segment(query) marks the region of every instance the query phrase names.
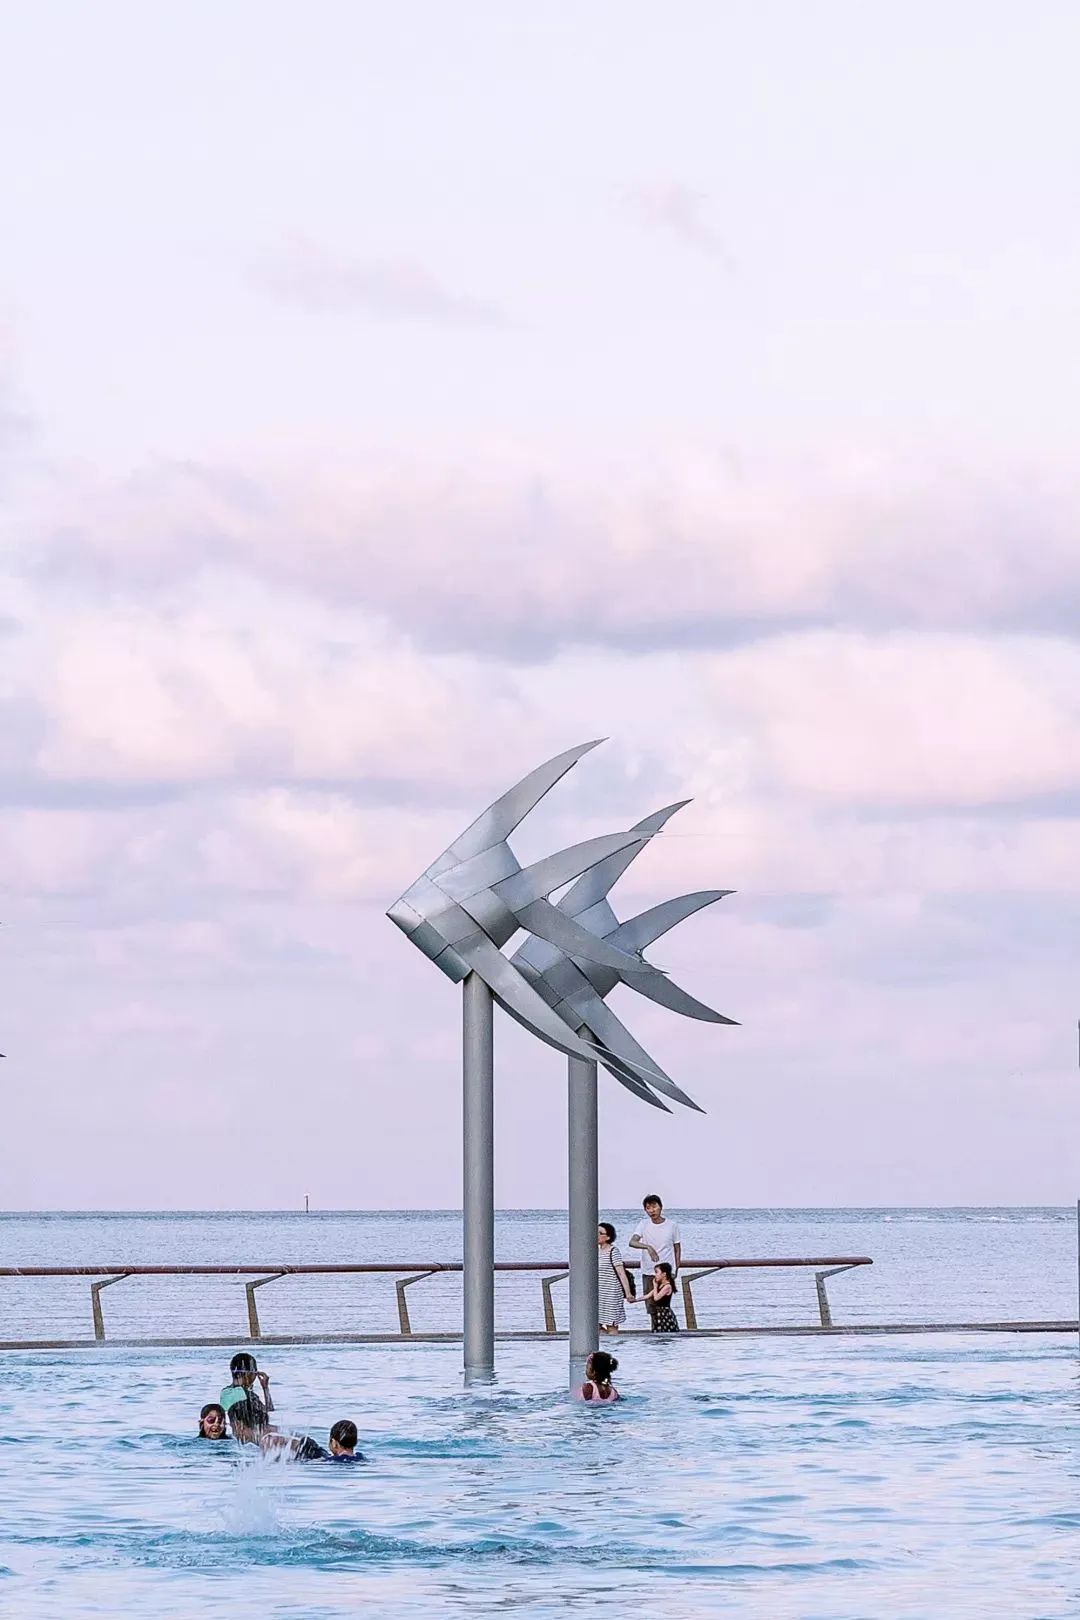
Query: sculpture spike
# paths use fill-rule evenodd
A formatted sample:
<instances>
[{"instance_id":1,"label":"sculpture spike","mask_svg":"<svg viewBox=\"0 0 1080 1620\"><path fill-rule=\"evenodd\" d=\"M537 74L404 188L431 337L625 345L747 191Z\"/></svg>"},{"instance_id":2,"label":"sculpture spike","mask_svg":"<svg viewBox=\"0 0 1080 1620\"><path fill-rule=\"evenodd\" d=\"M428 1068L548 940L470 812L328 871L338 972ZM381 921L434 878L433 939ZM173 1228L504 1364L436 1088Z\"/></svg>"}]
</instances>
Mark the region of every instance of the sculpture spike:
<instances>
[{"instance_id":1,"label":"sculpture spike","mask_svg":"<svg viewBox=\"0 0 1080 1620\"><path fill-rule=\"evenodd\" d=\"M573 766L585 754L597 747L605 739L595 739L564 751L537 767L504 793L476 819L445 853L455 858L455 864L506 840L525 817Z\"/></svg>"},{"instance_id":2,"label":"sculpture spike","mask_svg":"<svg viewBox=\"0 0 1080 1620\"><path fill-rule=\"evenodd\" d=\"M621 946L628 951L640 951L679 923L704 908L735 892L731 890L705 890L677 897L660 903L619 924L611 937L618 940Z\"/></svg>"},{"instance_id":3,"label":"sculpture spike","mask_svg":"<svg viewBox=\"0 0 1080 1620\"><path fill-rule=\"evenodd\" d=\"M638 846L611 857L584 874L563 899L560 907L573 917L604 900L619 877L623 875L633 861L673 815L692 801L687 799L668 806L639 821L630 829L632 833L643 835Z\"/></svg>"}]
</instances>

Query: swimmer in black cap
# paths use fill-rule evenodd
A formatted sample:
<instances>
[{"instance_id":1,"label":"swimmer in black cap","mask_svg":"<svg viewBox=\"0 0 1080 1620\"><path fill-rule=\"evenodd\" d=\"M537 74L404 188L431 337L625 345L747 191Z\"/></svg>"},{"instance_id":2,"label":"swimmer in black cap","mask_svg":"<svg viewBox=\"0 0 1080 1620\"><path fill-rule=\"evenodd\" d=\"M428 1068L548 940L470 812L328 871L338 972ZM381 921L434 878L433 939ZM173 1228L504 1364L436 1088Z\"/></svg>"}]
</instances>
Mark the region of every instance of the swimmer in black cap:
<instances>
[{"instance_id":1,"label":"swimmer in black cap","mask_svg":"<svg viewBox=\"0 0 1080 1620\"><path fill-rule=\"evenodd\" d=\"M344 1419L337 1421L330 1430L329 1439L329 1452L335 1462L348 1463L364 1461L364 1456L356 1451L358 1435L356 1424L350 1420Z\"/></svg>"}]
</instances>

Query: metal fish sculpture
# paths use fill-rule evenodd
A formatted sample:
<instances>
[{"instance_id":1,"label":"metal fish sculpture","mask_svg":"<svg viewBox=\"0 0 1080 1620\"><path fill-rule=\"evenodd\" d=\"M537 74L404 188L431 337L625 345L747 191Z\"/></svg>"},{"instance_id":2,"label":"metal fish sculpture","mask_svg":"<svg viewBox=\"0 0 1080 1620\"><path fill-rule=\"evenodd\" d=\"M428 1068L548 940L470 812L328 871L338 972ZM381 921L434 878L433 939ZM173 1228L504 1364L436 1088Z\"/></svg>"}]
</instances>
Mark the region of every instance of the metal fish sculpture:
<instances>
[{"instance_id":1,"label":"metal fish sculpture","mask_svg":"<svg viewBox=\"0 0 1080 1620\"><path fill-rule=\"evenodd\" d=\"M488 986L504 1009L533 1033L568 1056L591 1060L593 1053L573 1032L500 949L521 929L617 978L625 973L652 985L664 977L641 957L601 938L563 908L554 906L547 896L609 858L643 847L648 835L636 830L586 840L523 869L506 840L538 802L597 741L591 741L568 750L535 769L493 803L390 907L386 915L452 980L461 981L474 971Z\"/></svg>"}]
</instances>

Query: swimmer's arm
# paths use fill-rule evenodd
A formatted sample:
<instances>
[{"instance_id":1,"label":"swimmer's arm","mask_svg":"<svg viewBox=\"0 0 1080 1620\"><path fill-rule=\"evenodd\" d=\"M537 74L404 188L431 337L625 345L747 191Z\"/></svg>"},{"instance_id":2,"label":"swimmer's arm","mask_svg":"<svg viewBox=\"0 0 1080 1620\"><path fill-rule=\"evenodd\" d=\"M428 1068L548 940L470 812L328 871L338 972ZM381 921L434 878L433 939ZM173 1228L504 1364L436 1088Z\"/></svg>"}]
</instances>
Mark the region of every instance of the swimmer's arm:
<instances>
[{"instance_id":1,"label":"swimmer's arm","mask_svg":"<svg viewBox=\"0 0 1080 1620\"><path fill-rule=\"evenodd\" d=\"M270 1382L269 1375L264 1372L258 1372L257 1377L262 1389L263 1401L267 1413L273 1412L275 1409L269 1386Z\"/></svg>"},{"instance_id":2,"label":"swimmer's arm","mask_svg":"<svg viewBox=\"0 0 1080 1620\"><path fill-rule=\"evenodd\" d=\"M260 1437L258 1443L261 1449L265 1451L280 1451L287 1448L295 1453L297 1442L293 1437L285 1436L274 1430L266 1430Z\"/></svg>"},{"instance_id":3,"label":"swimmer's arm","mask_svg":"<svg viewBox=\"0 0 1080 1620\"><path fill-rule=\"evenodd\" d=\"M591 1401L593 1398L591 1385L586 1384L581 1387L581 1398L586 1401Z\"/></svg>"}]
</instances>

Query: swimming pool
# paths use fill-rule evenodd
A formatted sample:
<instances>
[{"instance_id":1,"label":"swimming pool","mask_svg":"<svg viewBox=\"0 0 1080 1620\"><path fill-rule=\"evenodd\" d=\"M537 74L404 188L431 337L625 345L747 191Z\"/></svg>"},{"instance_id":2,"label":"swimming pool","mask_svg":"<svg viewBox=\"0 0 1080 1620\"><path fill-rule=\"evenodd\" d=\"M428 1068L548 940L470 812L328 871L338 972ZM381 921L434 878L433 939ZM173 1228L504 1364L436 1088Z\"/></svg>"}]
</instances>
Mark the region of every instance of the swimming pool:
<instances>
[{"instance_id":1,"label":"swimming pool","mask_svg":"<svg viewBox=\"0 0 1080 1620\"><path fill-rule=\"evenodd\" d=\"M497 1387L462 1392L459 1345L308 1347L265 1351L282 1419L323 1437L334 1418L356 1417L368 1468L246 1462L230 1443L215 1448L193 1440L196 1408L225 1382L224 1355L204 1350L152 1355L114 1350L4 1356L0 1377L0 1612L28 1620L114 1616L338 1620L365 1605L382 1616L646 1614L660 1619L704 1615L850 1620L861 1617L1062 1617L1080 1614L1080 1381L1075 1340L977 1339L627 1341L618 1347L623 1404L600 1412L570 1404L563 1392L565 1344L505 1345Z\"/></svg>"}]
</instances>

